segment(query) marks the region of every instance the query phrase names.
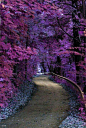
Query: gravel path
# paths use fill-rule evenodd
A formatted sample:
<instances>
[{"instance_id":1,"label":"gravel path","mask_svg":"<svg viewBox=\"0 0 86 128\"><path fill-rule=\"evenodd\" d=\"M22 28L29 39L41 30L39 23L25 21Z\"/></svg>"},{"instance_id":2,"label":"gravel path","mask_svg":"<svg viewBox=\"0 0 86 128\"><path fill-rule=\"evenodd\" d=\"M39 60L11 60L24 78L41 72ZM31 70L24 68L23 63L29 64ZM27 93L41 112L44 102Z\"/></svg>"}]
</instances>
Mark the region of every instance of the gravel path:
<instances>
[{"instance_id":1,"label":"gravel path","mask_svg":"<svg viewBox=\"0 0 86 128\"><path fill-rule=\"evenodd\" d=\"M85 122L79 118L77 117L72 116L68 116L60 125L59 128L86 128L86 122Z\"/></svg>"},{"instance_id":2,"label":"gravel path","mask_svg":"<svg viewBox=\"0 0 86 128\"><path fill-rule=\"evenodd\" d=\"M59 84L55 83L54 82L49 80L48 77L42 76L33 79L34 83L38 85L38 90L35 94L30 101L27 106L26 106L21 110L17 112L17 113L6 120L5 121L3 120L0 125L0 128L58 128L58 127L63 120L68 116L69 107L68 102L69 104L69 96L68 94Z\"/></svg>"}]
</instances>

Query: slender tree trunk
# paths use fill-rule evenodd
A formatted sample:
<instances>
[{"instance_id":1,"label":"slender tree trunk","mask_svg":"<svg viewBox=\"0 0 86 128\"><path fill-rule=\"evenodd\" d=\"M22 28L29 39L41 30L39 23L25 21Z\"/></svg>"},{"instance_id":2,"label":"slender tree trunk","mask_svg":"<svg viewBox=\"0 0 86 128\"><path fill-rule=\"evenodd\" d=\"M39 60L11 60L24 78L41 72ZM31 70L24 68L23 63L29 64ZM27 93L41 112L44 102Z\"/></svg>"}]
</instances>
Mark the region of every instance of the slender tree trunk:
<instances>
[{"instance_id":1,"label":"slender tree trunk","mask_svg":"<svg viewBox=\"0 0 86 128\"><path fill-rule=\"evenodd\" d=\"M83 12L83 17L86 18L86 9L85 0L82 0L82 4Z\"/></svg>"},{"instance_id":2,"label":"slender tree trunk","mask_svg":"<svg viewBox=\"0 0 86 128\"><path fill-rule=\"evenodd\" d=\"M46 67L45 69L44 61L42 61L41 64L44 71L45 73L46 71Z\"/></svg>"},{"instance_id":3,"label":"slender tree trunk","mask_svg":"<svg viewBox=\"0 0 86 128\"><path fill-rule=\"evenodd\" d=\"M83 16L86 21L86 3L85 0L82 0ZM84 81L84 88L83 91L86 94L86 77L83 78ZM84 47L86 47L86 35L84 35ZM86 56L86 53L83 54ZM86 63L85 63L85 67L86 67ZM85 31L86 31L86 28ZM83 60L85 62L85 61ZM85 58L84 59L85 59Z\"/></svg>"},{"instance_id":4,"label":"slender tree trunk","mask_svg":"<svg viewBox=\"0 0 86 128\"><path fill-rule=\"evenodd\" d=\"M74 10L72 14L73 24L74 24L73 29L73 38L74 36L73 40L74 42L73 46L76 47L80 47L80 41L78 31L78 27L76 26L79 26L79 22L77 21L75 16L76 14L76 10ZM75 60L76 70L77 71L76 74L76 80L79 85L79 75L80 67L76 65L80 64L79 63L79 62L81 59L80 55L75 55L74 60L75 58L74 62ZM72 6L76 6L77 8L77 1L76 0L72 0ZM80 51L77 49L78 50L74 49L77 53L78 52ZM79 73L77 73L77 72L78 72Z\"/></svg>"}]
</instances>

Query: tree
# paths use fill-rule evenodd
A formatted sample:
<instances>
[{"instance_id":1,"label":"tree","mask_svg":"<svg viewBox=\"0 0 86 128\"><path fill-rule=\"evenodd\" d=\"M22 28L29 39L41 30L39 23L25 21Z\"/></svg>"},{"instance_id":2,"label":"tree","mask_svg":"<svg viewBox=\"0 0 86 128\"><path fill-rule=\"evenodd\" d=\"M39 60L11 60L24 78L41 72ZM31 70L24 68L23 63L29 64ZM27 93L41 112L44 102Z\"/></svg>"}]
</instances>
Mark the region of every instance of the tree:
<instances>
[{"instance_id":1,"label":"tree","mask_svg":"<svg viewBox=\"0 0 86 128\"><path fill-rule=\"evenodd\" d=\"M34 56L36 54L36 50L35 49L31 50L31 49L27 44L27 48L25 48L25 43L27 39L28 35L27 30L28 32L28 22L25 21L28 21L29 17L33 17L33 13L32 15L31 10L28 4L28 1L22 1L6 0L6 1L1 3L0 5L1 9L1 25L0 23L1 30L0 47L1 51L0 52L1 56L0 57L0 65L1 63L0 72L1 72L0 79L0 92L1 90L0 97L0 101L1 101L0 105L1 107L5 107L8 103L9 102L9 98L11 98L14 94L17 89L17 86L19 86L22 78L25 73L24 67L23 65L22 72L20 68L20 71L18 65L22 66L21 65L21 62L27 60L25 59L30 59L30 56ZM28 79L30 80L31 75ZM30 11L27 10L30 9Z\"/></svg>"}]
</instances>

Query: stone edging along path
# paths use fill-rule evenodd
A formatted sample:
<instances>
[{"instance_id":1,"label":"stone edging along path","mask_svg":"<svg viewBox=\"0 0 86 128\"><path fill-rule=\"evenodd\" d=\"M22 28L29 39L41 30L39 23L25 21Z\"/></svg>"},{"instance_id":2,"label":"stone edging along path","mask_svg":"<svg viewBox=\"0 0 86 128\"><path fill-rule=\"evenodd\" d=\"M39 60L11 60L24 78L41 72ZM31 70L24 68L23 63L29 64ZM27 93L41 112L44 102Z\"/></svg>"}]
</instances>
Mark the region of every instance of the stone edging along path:
<instances>
[{"instance_id":1,"label":"stone edging along path","mask_svg":"<svg viewBox=\"0 0 86 128\"><path fill-rule=\"evenodd\" d=\"M33 128L58 128L59 126L59 125L61 126L61 128L65 126L60 125L61 124L62 121L68 116L68 112L70 111L69 103L69 99L70 97L67 91L60 85L54 82L49 80L48 77L49 76L39 76L41 77L37 77L33 78L34 83L38 85L37 86L38 91L33 95L32 100L30 100L26 106L21 110L20 110L14 115L10 117L6 120L3 120L0 124L0 128Z\"/></svg>"},{"instance_id":2,"label":"stone edging along path","mask_svg":"<svg viewBox=\"0 0 86 128\"><path fill-rule=\"evenodd\" d=\"M25 104L29 103L27 102L31 100L31 97L37 89L36 88L35 84L33 82L29 83L28 81L24 82L23 81L22 87L20 87L12 99L10 99L10 101L7 107L2 109L1 108L0 115L0 123L1 121L1 120L6 119L10 116L14 114L20 109L21 109L25 106L27 105Z\"/></svg>"}]
</instances>

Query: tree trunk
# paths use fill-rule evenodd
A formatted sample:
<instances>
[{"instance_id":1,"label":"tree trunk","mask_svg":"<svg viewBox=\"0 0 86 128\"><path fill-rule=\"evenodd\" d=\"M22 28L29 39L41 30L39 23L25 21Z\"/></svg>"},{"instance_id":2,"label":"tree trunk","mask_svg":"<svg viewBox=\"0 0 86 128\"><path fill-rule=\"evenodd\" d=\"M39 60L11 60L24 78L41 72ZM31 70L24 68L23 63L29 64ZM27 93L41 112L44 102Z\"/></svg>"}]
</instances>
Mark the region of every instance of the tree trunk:
<instances>
[{"instance_id":1,"label":"tree trunk","mask_svg":"<svg viewBox=\"0 0 86 128\"><path fill-rule=\"evenodd\" d=\"M72 14L73 24L74 24L73 29L73 39L74 43L73 46L76 47L80 47L80 41L78 31L78 27L76 26L79 26L79 22L80 21L76 20L75 14L76 16L76 10L74 10ZM79 75L80 67L76 65L78 65L80 60L81 60L81 56L79 55L75 55L74 59L76 67L76 72L77 70L76 74L76 78L77 84L81 84L79 82ZM77 8L77 1L72 0L74 1L72 1L72 6L76 6ZM74 51L79 52L79 50L78 49L74 49Z\"/></svg>"},{"instance_id":2,"label":"tree trunk","mask_svg":"<svg viewBox=\"0 0 86 128\"><path fill-rule=\"evenodd\" d=\"M82 0L82 4L83 12L83 16L85 19L86 21L86 5L85 0ZM84 87L83 91L86 95L86 77L84 77L83 81L84 79ZM86 36L84 34L84 42L85 44L86 43ZM85 45L84 43L84 48L85 47L86 47ZM86 56L86 53L83 54ZM86 62L85 65L86 67ZM85 29L85 31L86 31L86 30ZM85 58L84 57L84 59L85 59ZM84 62L85 62L85 61L84 60Z\"/></svg>"},{"instance_id":3,"label":"tree trunk","mask_svg":"<svg viewBox=\"0 0 86 128\"><path fill-rule=\"evenodd\" d=\"M82 0L82 4L83 12L83 17L86 18L86 9L85 0Z\"/></svg>"}]
</instances>

